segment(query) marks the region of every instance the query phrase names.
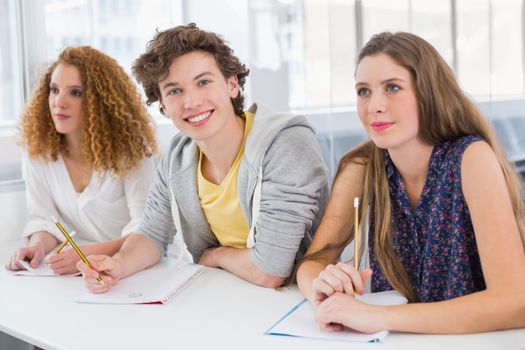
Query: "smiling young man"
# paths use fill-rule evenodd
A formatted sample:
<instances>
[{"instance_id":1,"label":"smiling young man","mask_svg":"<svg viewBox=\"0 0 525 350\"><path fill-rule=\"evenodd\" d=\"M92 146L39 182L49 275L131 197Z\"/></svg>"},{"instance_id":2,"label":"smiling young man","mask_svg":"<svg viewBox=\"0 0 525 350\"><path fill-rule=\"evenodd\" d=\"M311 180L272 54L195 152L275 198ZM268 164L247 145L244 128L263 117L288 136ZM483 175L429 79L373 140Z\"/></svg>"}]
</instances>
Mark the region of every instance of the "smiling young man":
<instances>
[{"instance_id":1,"label":"smiling young man","mask_svg":"<svg viewBox=\"0 0 525 350\"><path fill-rule=\"evenodd\" d=\"M176 234L181 235L194 261L207 266L222 268L252 283L267 287L277 287L290 275L295 261L302 256L310 241L326 203L328 193L327 172L313 130L304 117L274 112L259 103L244 111L242 90L249 72L219 35L199 29L194 23L157 33L142 56L135 63L133 69L135 75L144 88L149 104L159 101L161 113L168 117L181 132L174 137L158 168L156 182L150 193L141 227L138 232L127 240L120 251L111 258L106 256L89 256L94 269L102 272L104 284L97 283L98 272L79 263L89 290L96 293L105 292L119 279L150 266L159 261Z\"/></svg>"}]
</instances>

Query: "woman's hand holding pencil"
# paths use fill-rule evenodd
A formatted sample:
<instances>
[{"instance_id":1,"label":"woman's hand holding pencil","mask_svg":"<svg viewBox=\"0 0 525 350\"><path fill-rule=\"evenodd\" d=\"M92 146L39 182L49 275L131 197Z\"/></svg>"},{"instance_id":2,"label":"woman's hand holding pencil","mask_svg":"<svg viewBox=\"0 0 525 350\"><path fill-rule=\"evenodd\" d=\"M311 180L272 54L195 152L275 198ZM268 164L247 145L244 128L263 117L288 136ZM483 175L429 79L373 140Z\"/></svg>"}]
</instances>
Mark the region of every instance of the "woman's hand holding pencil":
<instances>
[{"instance_id":1,"label":"woman's hand holding pencil","mask_svg":"<svg viewBox=\"0 0 525 350\"><path fill-rule=\"evenodd\" d=\"M82 261L87 267L91 268L91 265L84 253L82 251L76 244L61 223L54 217L52 217L52 218L60 232L62 233L68 242L74 250L78 255ZM96 279L98 284L104 285L103 281L101 276L97 274Z\"/></svg>"},{"instance_id":2,"label":"woman's hand holding pencil","mask_svg":"<svg viewBox=\"0 0 525 350\"><path fill-rule=\"evenodd\" d=\"M73 274L79 272L76 266L77 262L81 260L80 256L76 252L73 248L69 247L62 250L58 253L49 255L44 261L56 274L62 275ZM86 249L82 247L85 252Z\"/></svg>"},{"instance_id":3,"label":"woman's hand holding pencil","mask_svg":"<svg viewBox=\"0 0 525 350\"><path fill-rule=\"evenodd\" d=\"M66 248L69 242L66 238L54 251L54 253L49 255L44 259L44 263L50 267L55 274L62 275L75 274L79 271L76 267L77 262L80 260L80 256L76 252L75 250L70 247ZM69 234L71 238L77 233L73 231Z\"/></svg>"},{"instance_id":4,"label":"woman's hand holding pencil","mask_svg":"<svg viewBox=\"0 0 525 350\"><path fill-rule=\"evenodd\" d=\"M368 281L372 274L372 269L367 269L360 272L351 265L344 262L340 262L335 265L330 264L319 274L317 278L313 280L313 293L312 300L317 305L332 295L337 292L344 293L353 296L356 294L363 294L365 290L364 286Z\"/></svg>"},{"instance_id":5,"label":"woman's hand holding pencil","mask_svg":"<svg viewBox=\"0 0 525 350\"><path fill-rule=\"evenodd\" d=\"M353 296L355 293L359 294L363 294L365 290L364 286L370 278L373 270L367 269L359 273L359 198L355 196L354 201L354 258L353 267L345 262L340 262L335 265L330 264L319 274L317 278L313 280L313 291L312 300L317 305L337 292Z\"/></svg>"}]
</instances>

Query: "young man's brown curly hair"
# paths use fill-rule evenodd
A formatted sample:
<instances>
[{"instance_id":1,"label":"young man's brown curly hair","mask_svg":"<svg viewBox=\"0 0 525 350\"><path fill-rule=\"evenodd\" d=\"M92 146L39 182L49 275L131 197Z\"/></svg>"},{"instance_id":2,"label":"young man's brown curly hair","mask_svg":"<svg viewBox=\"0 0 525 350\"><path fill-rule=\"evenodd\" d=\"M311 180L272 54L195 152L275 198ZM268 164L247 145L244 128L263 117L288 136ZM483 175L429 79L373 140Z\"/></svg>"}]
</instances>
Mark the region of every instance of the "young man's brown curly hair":
<instances>
[{"instance_id":1,"label":"young man's brown curly hair","mask_svg":"<svg viewBox=\"0 0 525 350\"><path fill-rule=\"evenodd\" d=\"M233 50L229 47L222 37L214 33L205 31L197 27L194 22L184 26L179 26L157 33L152 40L148 42L145 53L140 56L133 64L132 71L138 82L142 84L147 98L148 105L160 100L161 96L158 83L168 75L170 65L174 59L188 53L196 51L203 51L212 54L225 80L236 74L239 86L239 95L235 98L231 99L235 114L243 117L244 109L244 97L242 93L249 71L245 65L233 54ZM160 112L164 114L161 106Z\"/></svg>"},{"instance_id":2,"label":"young man's brown curly hair","mask_svg":"<svg viewBox=\"0 0 525 350\"><path fill-rule=\"evenodd\" d=\"M82 100L83 116L82 150L85 160L92 163L96 172L110 171L119 176L123 176L130 170L138 166L143 157L148 157L157 152L154 127L151 118L147 112L135 85L123 69L114 59L89 46L69 47L63 50L56 61L49 66L36 87L32 97L22 114L20 128L20 145L25 148L30 158L40 157L48 161L56 161L60 152L65 151L64 136L56 131L52 118L48 100L51 76L55 68L60 64L73 65L79 70L83 94Z\"/></svg>"}]
</instances>

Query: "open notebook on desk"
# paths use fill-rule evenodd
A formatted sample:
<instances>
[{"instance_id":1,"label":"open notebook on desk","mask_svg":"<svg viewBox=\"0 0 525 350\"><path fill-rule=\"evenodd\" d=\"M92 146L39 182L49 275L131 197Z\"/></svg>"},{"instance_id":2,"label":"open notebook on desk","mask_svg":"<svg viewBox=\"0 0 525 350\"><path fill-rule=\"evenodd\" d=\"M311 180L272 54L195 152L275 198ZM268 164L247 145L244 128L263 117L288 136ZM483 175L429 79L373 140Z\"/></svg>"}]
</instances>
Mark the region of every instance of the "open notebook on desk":
<instances>
[{"instance_id":1,"label":"open notebook on desk","mask_svg":"<svg viewBox=\"0 0 525 350\"><path fill-rule=\"evenodd\" d=\"M325 332L319 329L319 325L315 321L315 311L313 306L305 300L303 300L291 310L265 333L268 335L289 336L321 339L350 341L361 342L375 342L382 341L388 333L388 331L382 331L371 334L362 333L346 328L342 331L336 332ZM383 292L360 295L355 298L365 303L376 305L397 305L407 303L407 299L396 291Z\"/></svg>"},{"instance_id":2,"label":"open notebook on desk","mask_svg":"<svg viewBox=\"0 0 525 350\"><path fill-rule=\"evenodd\" d=\"M40 265L36 268L31 267L28 261L18 259L18 263L24 268L21 270L14 272L15 275L26 276L56 277L65 276L77 276L81 274L79 271L71 274L61 275L55 273L44 261L50 256L56 254L56 250L54 249L46 255L43 259L41 259ZM59 252L63 248L66 243L60 245ZM74 236L77 232L73 231L70 236Z\"/></svg>"},{"instance_id":3,"label":"open notebook on desk","mask_svg":"<svg viewBox=\"0 0 525 350\"><path fill-rule=\"evenodd\" d=\"M122 280L110 290L106 293L98 294L86 293L75 298L74 301L81 303L116 304L127 304L166 303L179 294L194 280L204 271L203 265L191 264L183 261L178 262L170 258L162 258L159 263L145 270L136 273Z\"/></svg>"},{"instance_id":4,"label":"open notebook on desk","mask_svg":"<svg viewBox=\"0 0 525 350\"><path fill-rule=\"evenodd\" d=\"M48 265L43 262L46 259L44 258L41 263L37 268L32 268L27 261L19 260L18 261L25 269L14 272L15 275L26 276L58 277L63 276L77 276L81 274L80 272L72 273L74 274L62 275L56 274Z\"/></svg>"}]
</instances>

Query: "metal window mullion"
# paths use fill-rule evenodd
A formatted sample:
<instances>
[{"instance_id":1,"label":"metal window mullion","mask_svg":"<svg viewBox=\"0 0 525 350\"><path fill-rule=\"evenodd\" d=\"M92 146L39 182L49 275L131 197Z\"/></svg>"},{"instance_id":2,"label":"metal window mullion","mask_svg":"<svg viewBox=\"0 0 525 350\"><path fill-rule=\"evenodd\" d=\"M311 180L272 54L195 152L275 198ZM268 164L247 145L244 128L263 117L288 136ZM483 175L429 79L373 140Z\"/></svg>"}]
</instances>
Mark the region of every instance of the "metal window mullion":
<instances>
[{"instance_id":1,"label":"metal window mullion","mask_svg":"<svg viewBox=\"0 0 525 350\"><path fill-rule=\"evenodd\" d=\"M407 31L412 32L413 32L413 7L412 0L408 0L408 17L409 21L408 26L409 30Z\"/></svg>"},{"instance_id":2,"label":"metal window mullion","mask_svg":"<svg viewBox=\"0 0 525 350\"><path fill-rule=\"evenodd\" d=\"M523 78L522 84L523 88L522 93L525 93L525 43L524 45L525 37L525 0L522 0L522 10L521 25L522 33L521 31L522 37L522 41L521 39L522 47L522 80Z\"/></svg>"},{"instance_id":3,"label":"metal window mullion","mask_svg":"<svg viewBox=\"0 0 525 350\"><path fill-rule=\"evenodd\" d=\"M364 22L363 24L362 4L362 0L356 0L355 3L355 17L356 41L356 54L360 51L363 46L363 32L364 32L363 28Z\"/></svg>"},{"instance_id":4,"label":"metal window mullion","mask_svg":"<svg viewBox=\"0 0 525 350\"><path fill-rule=\"evenodd\" d=\"M15 1L17 22L17 36L19 39L19 46L18 46L20 61L23 63L19 65L20 72L22 93L24 103L29 99L31 92L33 86L41 72L38 68L42 63L47 61L46 52L46 38L45 15L45 2L38 0L22 0Z\"/></svg>"},{"instance_id":5,"label":"metal window mullion","mask_svg":"<svg viewBox=\"0 0 525 350\"><path fill-rule=\"evenodd\" d=\"M91 46L95 47L100 48L100 44L99 23L100 23L99 18L99 14L97 0L91 0L85 5L87 6L89 29L88 41Z\"/></svg>"},{"instance_id":6,"label":"metal window mullion","mask_svg":"<svg viewBox=\"0 0 525 350\"><path fill-rule=\"evenodd\" d=\"M494 49L493 40L493 7L492 2L493 1L489 0L488 17L488 34L489 56L489 97L490 101L492 102L493 90L493 53ZM491 102L491 110L492 112L492 104Z\"/></svg>"},{"instance_id":7,"label":"metal window mullion","mask_svg":"<svg viewBox=\"0 0 525 350\"><path fill-rule=\"evenodd\" d=\"M452 68L455 73L457 77L459 77L458 62L458 57L457 38L458 34L457 23L457 11L456 0L450 0L451 27L452 51Z\"/></svg>"}]
</instances>

